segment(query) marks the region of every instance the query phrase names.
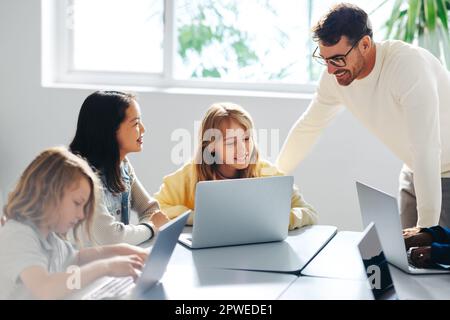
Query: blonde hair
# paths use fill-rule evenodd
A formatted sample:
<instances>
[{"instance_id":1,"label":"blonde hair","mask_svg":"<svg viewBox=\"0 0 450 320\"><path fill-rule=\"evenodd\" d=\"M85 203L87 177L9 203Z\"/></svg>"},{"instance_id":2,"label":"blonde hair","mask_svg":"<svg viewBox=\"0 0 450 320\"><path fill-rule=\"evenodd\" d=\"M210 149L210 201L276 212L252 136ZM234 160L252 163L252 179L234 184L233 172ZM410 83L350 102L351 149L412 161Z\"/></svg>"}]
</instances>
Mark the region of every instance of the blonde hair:
<instances>
[{"instance_id":1,"label":"blonde hair","mask_svg":"<svg viewBox=\"0 0 450 320\"><path fill-rule=\"evenodd\" d=\"M204 140L205 133L209 130L220 129L221 124L225 121L234 120L247 131L251 131L251 138L255 144L251 155L250 156L250 163L248 167L239 171L239 178L250 178L257 177L257 166L259 159L259 154L253 134L253 121L249 113L240 106L236 104L227 102L226 102L212 104L207 111L202 121L201 127L199 131L199 146L196 154L195 163L197 181L202 181L215 180L216 178L217 165L215 163L209 164L203 158L204 152L213 141L208 140Z\"/></svg>"},{"instance_id":2,"label":"blonde hair","mask_svg":"<svg viewBox=\"0 0 450 320\"><path fill-rule=\"evenodd\" d=\"M99 185L98 179L96 175L85 160L73 154L64 147L54 147L45 150L38 155L28 166L22 174L15 188L8 196L8 201L3 210L7 219L12 219L20 221L27 221L31 222L38 227L51 227L49 224L53 217L52 216L63 198L66 189L70 186L79 181L83 177L87 179L91 188L90 196L84 208L87 235L89 234L96 203ZM76 231L83 221L79 221L73 229L75 238L77 241Z\"/></svg>"}]
</instances>

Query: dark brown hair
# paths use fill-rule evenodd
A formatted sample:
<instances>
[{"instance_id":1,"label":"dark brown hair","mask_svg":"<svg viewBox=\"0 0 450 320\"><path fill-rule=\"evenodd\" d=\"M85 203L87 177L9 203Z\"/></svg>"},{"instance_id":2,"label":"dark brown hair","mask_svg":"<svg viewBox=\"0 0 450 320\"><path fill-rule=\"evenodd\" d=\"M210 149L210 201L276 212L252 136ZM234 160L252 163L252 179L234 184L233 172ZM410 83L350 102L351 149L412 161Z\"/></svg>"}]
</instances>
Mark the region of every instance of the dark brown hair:
<instances>
[{"instance_id":1,"label":"dark brown hair","mask_svg":"<svg viewBox=\"0 0 450 320\"><path fill-rule=\"evenodd\" d=\"M120 169L120 151L118 142L116 136L117 131L121 123L126 118L126 110L136 98L134 94L115 91L97 91L88 96L82 104L79 114L76 133L74 138L70 145L70 150L74 153L81 156L89 161L89 163L102 173L106 181L106 186L112 193L119 193L125 191L125 187L123 181Z\"/></svg>"},{"instance_id":2,"label":"dark brown hair","mask_svg":"<svg viewBox=\"0 0 450 320\"><path fill-rule=\"evenodd\" d=\"M326 46L332 46L339 42L342 36L346 36L350 43L348 44L353 45L363 37L366 35L373 37L373 32L369 18L366 12L357 6L349 3L341 3L332 7L328 13L326 13L312 29L314 41L319 41Z\"/></svg>"}]
</instances>

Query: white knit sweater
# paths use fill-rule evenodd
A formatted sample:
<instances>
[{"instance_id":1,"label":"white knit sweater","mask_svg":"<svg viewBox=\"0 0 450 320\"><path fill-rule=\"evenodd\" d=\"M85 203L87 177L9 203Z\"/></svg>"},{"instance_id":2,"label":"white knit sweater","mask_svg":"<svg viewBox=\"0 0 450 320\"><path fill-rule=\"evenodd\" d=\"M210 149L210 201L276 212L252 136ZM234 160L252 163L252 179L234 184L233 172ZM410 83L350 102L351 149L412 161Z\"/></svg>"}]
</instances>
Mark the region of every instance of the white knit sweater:
<instances>
[{"instance_id":1,"label":"white knit sweater","mask_svg":"<svg viewBox=\"0 0 450 320\"><path fill-rule=\"evenodd\" d=\"M324 72L321 78L315 97L306 111L292 128L277 161L277 166L286 173L290 173L306 155L323 130L344 106L370 131L382 141L387 147L413 171L417 199L418 219L418 226L424 227L438 224L441 208L441 173L450 170L450 77L449 73L432 54L425 50L399 41L386 41L376 44L376 62L373 70L367 77L355 81L347 87L338 84L334 76Z\"/></svg>"}]
</instances>

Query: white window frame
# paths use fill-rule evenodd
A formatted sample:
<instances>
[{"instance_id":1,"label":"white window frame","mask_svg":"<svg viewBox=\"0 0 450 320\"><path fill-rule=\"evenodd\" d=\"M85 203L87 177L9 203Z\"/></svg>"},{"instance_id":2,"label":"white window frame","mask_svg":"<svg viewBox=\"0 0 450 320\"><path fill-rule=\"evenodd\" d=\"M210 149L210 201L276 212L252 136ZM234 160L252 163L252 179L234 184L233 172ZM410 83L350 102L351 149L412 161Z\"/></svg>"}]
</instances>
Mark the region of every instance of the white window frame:
<instances>
[{"instance_id":1,"label":"white window frame","mask_svg":"<svg viewBox=\"0 0 450 320\"><path fill-rule=\"evenodd\" d=\"M210 78L206 79L198 79L178 80L174 78L173 67L175 51L175 11L174 0L164 0L164 12L163 73L112 72L104 71L86 71L74 70L72 52L72 32L66 27L68 11L71 7L72 0L41 0L42 34L42 86L55 87L61 86L66 87L103 86L124 87L136 89L141 88L147 90L169 92L174 89L191 90L203 89L230 90L237 92L248 91L254 91L309 94L314 92L316 87L315 83L295 83L263 82L259 83L247 82L231 82L221 79Z\"/></svg>"}]
</instances>

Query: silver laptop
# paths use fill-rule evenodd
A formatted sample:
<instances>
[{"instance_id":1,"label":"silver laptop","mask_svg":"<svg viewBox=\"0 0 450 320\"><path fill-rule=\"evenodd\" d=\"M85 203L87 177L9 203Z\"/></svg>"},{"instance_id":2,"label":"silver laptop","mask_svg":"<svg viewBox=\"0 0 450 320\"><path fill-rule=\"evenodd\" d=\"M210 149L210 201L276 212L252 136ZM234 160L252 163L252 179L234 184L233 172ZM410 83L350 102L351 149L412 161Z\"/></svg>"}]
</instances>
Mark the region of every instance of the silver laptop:
<instances>
[{"instance_id":1,"label":"silver laptop","mask_svg":"<svg viewBox=\"0 0 450 320\"><path fill-rule=\"evenodd\" d=\"M102 285L82 298L85 299L95 300L102 299L111 299L127 297L135 299L141 299L143 294L156 284L162 277L164 273L177 243L178 238L186 223L189 215L188 211L161 227L141 274L135 284L132 277L111 278Z\"/></svg>"},{"instance_id":2,"label":"silver laptop","mask_svg":"<svg viewBox=\"0 0 450 320\"><path fill-rule=\"evenodd\" d=\"M388 262L408 273L413 274L449 273L450 270L444 269L423 269L415 267L408 263L406 248L402 234L401 222L396 198L359 182L356 182L358 197L363 223L367 227L373 221L376 225L381 239L381 243L387 258Z\"/></svg>"},{"instance_id":3,"label":"silver laptop","mask_svg":"<svg viewBox=\"0 0 450 320\"><path fill-rule=\"evenodd\" d=\"M394 287L393 279L390 272L388 264L381 245L375 225L372 221L364 231L361 239L358 244L358 248L360 253L367 277L368 285L371 290L375 300L393 300L398 298Z\"/></svg>"},{"instance_id":4,"label":"silver laptop","mask_svg":"<svg viewBox=\"0 0 450 320\"><path fill-rule=\"evenodd\" d=\"M291 208L291 198L293 190L293 176L277 176L275 177L254 178L199 182L196 187L194 225L191 234L182 234L179 241L190 248L203 248L268 242L284 240L288 234L289 217Z\"/></svg>"}]
</instances>

